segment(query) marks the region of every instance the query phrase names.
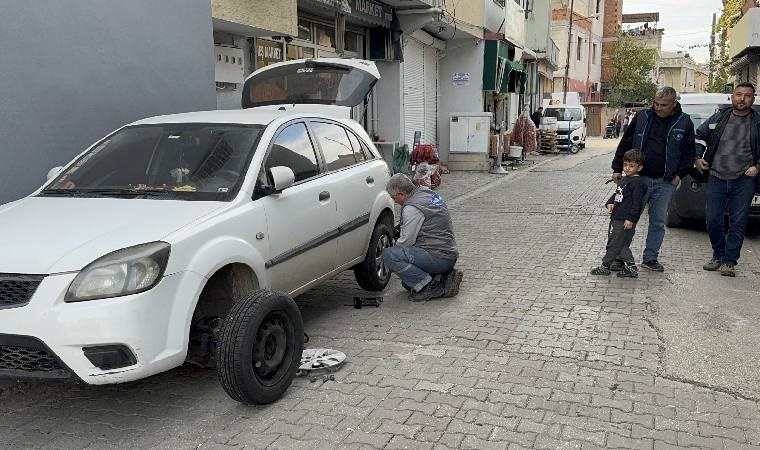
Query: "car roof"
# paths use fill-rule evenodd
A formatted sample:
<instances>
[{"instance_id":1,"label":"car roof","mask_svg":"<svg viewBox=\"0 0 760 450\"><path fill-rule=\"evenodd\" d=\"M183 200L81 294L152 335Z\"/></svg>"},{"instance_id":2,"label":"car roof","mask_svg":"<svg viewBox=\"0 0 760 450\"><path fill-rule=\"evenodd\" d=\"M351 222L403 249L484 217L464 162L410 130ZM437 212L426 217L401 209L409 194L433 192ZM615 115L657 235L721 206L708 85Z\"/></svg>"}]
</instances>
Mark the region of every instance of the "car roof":
<instances>
[{"instance_id":1,"label":"car roof","mask_svg":"<svg viewBox=\"0 0 760 450\"><path fill-rule=\"evenodd\" d=\"M334 120L341 122L347 122L346 119L337 118L331 115L311 112L307 113L295 110L282 110L263 108L250 108L252 109L228 110L220 110L202 111L156 116L139 120L128 125L130 126L151 124L174 123L217 123L254 125L252 124L267 125L276 119L286 118L290 117L294 119L303 118L322 118Z\"/></svg>"},{"instance_id":2,"label":"car roof","mask_svg":"<svg viewBox=\"0 0 760 450\"><path fill-rule=\"evenodd\" d=\"M682 104L716 104L731 103L731 94L725 93L685 93L680 95L679 102Z\"/></svg>"}]
</instances>

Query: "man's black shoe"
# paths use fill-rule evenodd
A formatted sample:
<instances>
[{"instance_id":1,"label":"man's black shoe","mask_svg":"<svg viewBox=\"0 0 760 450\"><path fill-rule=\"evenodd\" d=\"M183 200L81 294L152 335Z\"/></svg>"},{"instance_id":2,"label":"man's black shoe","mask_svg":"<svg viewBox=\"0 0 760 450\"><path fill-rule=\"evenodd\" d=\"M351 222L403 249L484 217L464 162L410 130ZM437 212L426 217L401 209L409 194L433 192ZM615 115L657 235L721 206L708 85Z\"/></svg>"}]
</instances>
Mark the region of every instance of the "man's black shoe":
<instances>
[{"instance_id":1,"label":"man's black shoe","mask_svg":"<svg viewBox=\"0 0 760 450\"><path fill-rule=\"evenodd\" d=\"M425 301L443 296L444 292L444 287L442 283L434 279L425 286L418 292L414 292L410 293L409 300L413 302L420 302Z\"/></svg>"},{"instance_id":2,"label":"man's black shoe","mask_svg":"<svg viewBox=\"0 0 760 450\"><path fill-rule=\"evenodd\" d=\"M661 264L656 260L652 260L650 261L646 261L642 263L642 267L643 267L649 270L657 272L664 272L664 266Z\"/></svg>"},{"instance_id":3,"label":"man's black shoe","mask_svg":"<svg viewBox=\"0 0 760 450\"><path fill-rule=\"evenodd\" d=\"M609 267L609 270L612 271L619 271L622 269L623 265L622 261L616 260L614 261L613 261Z\"/></svg>"},{"instance_id":4,"label":"man's black shoe","mask_svg":"<svg viewBox=\"0 0 760 450\"><path fill-rule=\"evenodd\" d=\"M635 264L629 264L625 263L621 269L617 274L617 277L621 277L625 278L627 277L632 278L636 278L639 276L637 268Z\"/></svg>"},{"instance_id":5,"label":"man's black shoe","mask_svg":"<svg viewBox=\"0 0 760 450\"><path fill-rule=\"evenodd\" d=\"M444 286L444 292L442 296L446 298L455 296L458 294L461 282L463 278L463 272L456 269L452 269L445 274L443 282Z\"/></svg>"}]
</instances>

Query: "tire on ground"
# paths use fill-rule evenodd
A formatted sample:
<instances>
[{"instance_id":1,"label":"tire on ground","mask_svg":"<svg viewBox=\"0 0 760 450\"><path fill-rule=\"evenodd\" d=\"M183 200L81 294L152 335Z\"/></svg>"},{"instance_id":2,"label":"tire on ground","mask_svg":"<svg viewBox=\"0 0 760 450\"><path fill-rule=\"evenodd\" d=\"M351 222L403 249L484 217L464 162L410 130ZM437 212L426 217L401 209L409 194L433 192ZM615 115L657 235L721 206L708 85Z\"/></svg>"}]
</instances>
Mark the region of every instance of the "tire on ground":
<instances>
[{"instance_id":1,"label":"tire on ground","mask_svg":"<svg viewBox=\"0 0 760 450\"><path fill-rule=\"evenodd\" d=\"M382 249L393 245L393 233L390 226L386 223L382 222L378 222L375 226L369 244L365 259L354 267L354 275L359 286L363 289L369 291L382 291L390 280L390 272L382 261ZM378 267L379 263L383 266Z\"/></svg>"},{"instance_id":2,"label":"tire on ground","mask_svg":"<svg viewBox=\"0 0 760 450\"><path fill-rule=\"evenodd\" d=\"M300 365L303 346L303 325L300 311L294 301L286 295L265 290L255 290L236 301L226 317L222 330L221 337L217 343L217 371L220 382L226 393L235 400L247 404L265 404L273 402L280 398L290 385Z\"/></svg>"}]
</instances>

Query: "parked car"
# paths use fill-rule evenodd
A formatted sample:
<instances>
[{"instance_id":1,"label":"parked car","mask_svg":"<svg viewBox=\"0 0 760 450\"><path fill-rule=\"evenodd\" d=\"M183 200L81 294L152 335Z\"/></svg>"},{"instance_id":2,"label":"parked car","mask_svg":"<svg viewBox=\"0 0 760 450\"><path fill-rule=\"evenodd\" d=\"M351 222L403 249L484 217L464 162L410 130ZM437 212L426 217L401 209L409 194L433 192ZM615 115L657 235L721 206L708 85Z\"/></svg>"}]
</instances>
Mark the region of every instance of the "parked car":
<instances>
[{"instance_id":1,"label":"parked car","mask_svg":"<svg viewBox=\"0 0 760 450\"><path fill-rule=\"evenodd\" d=\"M692 222L705 222L705 197L707 185L707 175L694 168L690 174L684 178L672 197L668 209L666 219L666 227L680 227ZM721 108L731 106L731 94L723 93L712 93L708 94L681 94L680 102L684 113L689 114L694 124L695 130L706 120ZM750 208L750 217L760 217L760 187L758 187ZM754 109L759 110L760 104L756 96Z\"/></svg>"},{"instance_id":2,"label":"parked car","mask_svg":"<svg viewBox=\"0 0 760 450\"><path fill-rule=\"evenodd\" d=\"M261 69L245 80L243 110L198 112L147 118L120 128L88 148L66 166L50 171L50 181L26 198L0 206L0 377L82 381L88 384L121 383L150 376L188 362L216 368L223 388L233 399L246 403L267 403L278 399L290 384L300 364L304 334L299 308L291 298L350 268L361 288L376 291L384 289L391 275L382 261L382 250L393 243L394 205L384 188L391 173L364 129L348 117L380 77L374 63L356 60L318 59L290 61Z\"/></svg>"}]
</instances>

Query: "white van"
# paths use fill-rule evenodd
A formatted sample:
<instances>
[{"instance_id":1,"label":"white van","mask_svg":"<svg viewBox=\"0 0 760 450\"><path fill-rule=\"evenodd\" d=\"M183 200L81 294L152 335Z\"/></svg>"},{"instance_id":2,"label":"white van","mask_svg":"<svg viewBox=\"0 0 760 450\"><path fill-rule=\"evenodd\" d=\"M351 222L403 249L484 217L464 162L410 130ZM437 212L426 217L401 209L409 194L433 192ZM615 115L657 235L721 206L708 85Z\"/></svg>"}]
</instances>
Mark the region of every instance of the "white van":
<instances>
[{"instance_id":1,"label":"white van","mask_svg":"<svg viewBox=\"0 0 760 450\"><path fill-rule=\"evenodd\" d=\"M566 149L571 153L576 153L585 146L587 132L586 125L586 112L584 107L580 105L556 104L550 104L545 107L543 117L553 117L557 119L557 145L559 148Z\"/></svg>"}]
</instances>

